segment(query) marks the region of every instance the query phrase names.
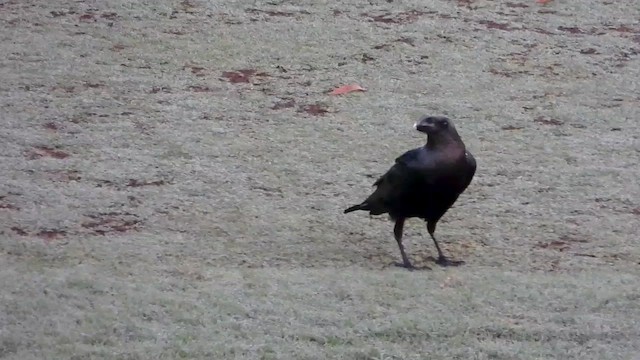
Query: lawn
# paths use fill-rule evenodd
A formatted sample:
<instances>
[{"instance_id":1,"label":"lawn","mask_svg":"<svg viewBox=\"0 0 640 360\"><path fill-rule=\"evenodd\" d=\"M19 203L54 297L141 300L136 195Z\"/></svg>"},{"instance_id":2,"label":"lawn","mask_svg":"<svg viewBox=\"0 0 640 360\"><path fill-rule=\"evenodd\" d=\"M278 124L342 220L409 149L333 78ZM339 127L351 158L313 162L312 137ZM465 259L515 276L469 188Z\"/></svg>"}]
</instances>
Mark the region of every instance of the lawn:
<instances>
[{"instance_id":1,"label":"lawn","mask_svg":"<svg viewBox=\"0 0 640 360\"><path fill-rule=\"evenodd\" d=\"M0 171L0 359L640 359L640 333L640 125L640 7L620 2L555 0L544 5L532 0L490 1L417 0L343 1L68 1L7 0L0 3ZM403 151L422 145L426 139L411 126L421 114L448 115L479 164L475 180L439 224L436 234L447 255L467 262L459 268L441 268L432 261L436 251L423 223L413 218L404 228L408 256L424 270L410 272L392 265L401 259L388 218L341 212L368 196L375 181ZM338 96L328 94L332 89L355 82L367 90Z\"/></svg>"}]
</instances>

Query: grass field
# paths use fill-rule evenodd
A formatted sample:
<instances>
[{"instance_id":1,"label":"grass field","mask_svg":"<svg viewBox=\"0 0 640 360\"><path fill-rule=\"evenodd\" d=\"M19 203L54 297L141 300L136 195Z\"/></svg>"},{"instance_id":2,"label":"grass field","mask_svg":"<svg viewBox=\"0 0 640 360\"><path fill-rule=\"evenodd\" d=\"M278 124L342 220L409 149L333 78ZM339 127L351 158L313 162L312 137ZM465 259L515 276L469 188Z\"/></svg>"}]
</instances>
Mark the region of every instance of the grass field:
<instances>
[{"instance_id":1,"label":"grass field","mask_svg":"<svg viewBox=\"0 0 640 360\"><path fill-rule=\"evenodd\" d=\"M640 124L640 8L632 2L555 0L544 6L534 1L373 0L369 1L87 1L4 0L0 2L0 108L0 359L640 359ZM405 231L407 251L416 265L432 268L409 272L391 265L400 258L388 218L357 213L342 215L342 210L367 196L376 177L385 171L399 154L426 141L412 126L419 114L449 115L479 164L475 180L437 227L446 255L467 261L463 267L442 269L433 263L435 250L421 221L409 220ZM368 90L337 97L327 94L332 88L351 83L360 84Z\"/></svg>"}]
</instances>

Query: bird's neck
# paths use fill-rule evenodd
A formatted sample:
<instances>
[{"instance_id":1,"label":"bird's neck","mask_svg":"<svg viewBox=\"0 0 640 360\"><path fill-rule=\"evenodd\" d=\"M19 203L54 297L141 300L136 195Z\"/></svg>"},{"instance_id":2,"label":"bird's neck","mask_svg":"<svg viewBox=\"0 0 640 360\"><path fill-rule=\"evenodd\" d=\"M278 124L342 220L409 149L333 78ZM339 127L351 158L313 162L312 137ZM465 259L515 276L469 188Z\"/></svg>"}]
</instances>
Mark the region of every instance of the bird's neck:
<instances>
[{"instance_id":1,"label":"bird's neck","mask_svg":"<svg viewBox=\"0 0 640 360\"><path fill-rule=\"evenodd\" d=\"M453 133L447 133L445 134L429 135L425 147L428 149L441 149L449 147L454 147L459 148L464 151L464 145L457 134Z\"/></svg>"}]
</instances>

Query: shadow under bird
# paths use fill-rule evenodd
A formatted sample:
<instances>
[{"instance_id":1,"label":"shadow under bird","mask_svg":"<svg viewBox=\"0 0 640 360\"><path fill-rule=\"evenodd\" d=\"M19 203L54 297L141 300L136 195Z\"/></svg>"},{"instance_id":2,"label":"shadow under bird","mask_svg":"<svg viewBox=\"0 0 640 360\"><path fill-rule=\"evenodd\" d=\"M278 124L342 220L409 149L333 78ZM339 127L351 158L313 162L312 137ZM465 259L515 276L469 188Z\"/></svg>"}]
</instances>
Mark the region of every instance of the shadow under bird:
<instances>
[{"instance_id":1,"label":"shadow under bird","mask_svg":"<svg viewBox=\"0 0 640 360\"><path fill-rule=\"evenodd\" d=\"M358 210L367 211L372 215L388 214L395 223L394 235L399 247L403 262L396 265L410 269L414 268L406 254L402 241L404 223L407 218L422 218L426 223L427 229L436 247L438 254L437 263L443 266L463 264L465 262L451 260L445 257L434 235L437 223L470 184L476 171L476 161L459 136L452 121L445 116L422 116L414 126L415 130L427 134L427 142L424 146L407 151L396 159L394 165L374 183L376 190L362 203L346 208L344 214Z\"/></svg>"}]
</instances>

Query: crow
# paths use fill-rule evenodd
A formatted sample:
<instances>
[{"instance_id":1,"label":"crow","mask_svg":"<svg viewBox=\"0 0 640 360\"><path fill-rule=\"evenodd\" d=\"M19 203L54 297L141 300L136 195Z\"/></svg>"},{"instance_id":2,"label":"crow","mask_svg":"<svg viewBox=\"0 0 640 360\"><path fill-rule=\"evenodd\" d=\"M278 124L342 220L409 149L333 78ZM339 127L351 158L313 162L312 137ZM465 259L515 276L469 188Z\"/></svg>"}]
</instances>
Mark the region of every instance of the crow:
<instances>
[{"instance_id":1,"label":"crow","mask_svg":"<svg viewBox=\"0 0 640 360\"><path fill-rule=\"evenodd\" d=\"M395 223L393 232L399 247L403 262L395 265L412 270L414 268L406 254L402 241L404 223L407 218L420 218L424 220L428 231L435 244L438 254L437 264L444 266L456 266L465 262L451 260L445 257L434 235L437 223L470 184L476 171L476 160L466 148L450 119L443 116L422 116L414 126L415 130L427 134L427 141L424 146L407 151L396 159L394 165L374 183L376 190L362 203L352 206L344 210L344 214L359 210L367 211L372 215L388 214Z\"/></svg>"}]
</instances>

